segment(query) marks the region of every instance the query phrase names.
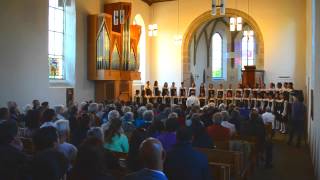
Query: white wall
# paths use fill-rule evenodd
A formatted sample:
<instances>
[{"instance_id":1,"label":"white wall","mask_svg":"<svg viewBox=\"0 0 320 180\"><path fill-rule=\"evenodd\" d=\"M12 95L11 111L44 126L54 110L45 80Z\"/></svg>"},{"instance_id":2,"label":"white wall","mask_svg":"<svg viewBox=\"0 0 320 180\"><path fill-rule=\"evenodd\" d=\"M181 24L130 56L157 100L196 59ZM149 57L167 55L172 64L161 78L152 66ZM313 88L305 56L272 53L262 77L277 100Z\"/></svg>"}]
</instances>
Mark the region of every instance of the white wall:
<instances>
[{"instance_id":1,"label":"white wall","mask_svg":"<svg viewBox=\"0 0 320 180\"><path fill-rule=\"evenodd\" d=\"M308 139L309 143L314 167L317 179L320 179L320 143L319 145L320 139L320 114L319 110L320 106L320 77L319 79L320 71L319 67L320 63L320 54L319 50L320 46L320 2L316 0L307 0L307 34L307 55L306 53L307 61L307 79L310 79L308 90L309 89L314 91L314 115L312 120L310 115L311 105L311 96L308 97L309 102L308 104L309 110L308 119Z\"/></svg>"},{"instance_id":2,"label":"white wall","mask_svg":"<svg viewBox=\"0 0 320 180\"><path fill-rule=\"evenodd\" d=\"M250 0L250 14L257 22L262 31L265 45L265 59L266 81L276 81L279 75L288 75L292 77L296 85L296 88L305 89L305 43L306 33L305 0ZM157 80L164 81L173 80L178 82L182 80L182 73L181 47L176 47L173 42L173 38L177 31L177 1L171 1L169 2L157 3L151 6L155 8L154 12L155 16L153 17L154 23L158 23L159 31L159 36L154 39L154 44L152 48L152 61L154 62L153 71L151 75L152 80ZM186 30L192 21L203 13L211 9L211 0L201 0L201 2L196 0L180 0L180 33L184 34ZM235 1L230 0L226 2L228 8L235 8L247 12L247 1L239 1L237 8L235 6Z\"/></svg>"}]
</instances>

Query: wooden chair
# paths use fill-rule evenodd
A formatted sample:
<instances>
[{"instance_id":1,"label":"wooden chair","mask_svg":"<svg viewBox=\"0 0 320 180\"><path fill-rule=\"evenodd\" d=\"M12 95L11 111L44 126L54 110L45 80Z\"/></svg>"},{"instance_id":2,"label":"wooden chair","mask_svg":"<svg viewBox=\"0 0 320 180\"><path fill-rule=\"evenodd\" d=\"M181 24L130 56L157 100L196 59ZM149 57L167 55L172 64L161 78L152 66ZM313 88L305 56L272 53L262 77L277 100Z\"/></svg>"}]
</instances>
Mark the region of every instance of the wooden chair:
<instances>
[{"instance_id":1,"label":"wooden chair","mask_svg":"<svg viewBox=\"0 0 320 180\"><path fill-rule=\"evenodd\" d=\"M215 176L214 179L229 179L232 177L236 180L240 180L245 179L248 174L247 171L249 170L248 163L244 163L241 161L244 161L242 152L234 151L229 151L213 149L197 148L195 149L203 153L208 156L209 165L212 171L212 174ZM223 174L221 173L221 169L223 169ZM219 168L217 172L217 167Z\"/></svg>"},{"instance_id":2,"label":"wooden chair","mask_svg":"<svg viewBox=\"0 0 320 180\"><path fill-rule=\"evenodd\" d=\"M21 137L19 138L23 144L23 151L28 154L32 155L34 152L34 148L33 143L31 138L27 138Z\"/></svg>"}]
</instances>

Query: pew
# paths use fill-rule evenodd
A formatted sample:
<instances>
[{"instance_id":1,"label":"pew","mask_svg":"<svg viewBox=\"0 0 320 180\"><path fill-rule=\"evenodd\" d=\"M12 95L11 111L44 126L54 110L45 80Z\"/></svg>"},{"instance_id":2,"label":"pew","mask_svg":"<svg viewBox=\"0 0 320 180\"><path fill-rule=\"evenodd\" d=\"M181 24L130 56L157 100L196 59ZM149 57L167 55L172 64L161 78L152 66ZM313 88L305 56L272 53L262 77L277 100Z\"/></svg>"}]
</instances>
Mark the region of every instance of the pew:
<instances>
[{"instance_id":1,"label":"pew","mask_svg":"<svg viewBox=\"0 0 320 180\"><path fill-rule=\"evenodd\" d=\"M223 180L233 178L236 180L239 180L246 179L249 173L248 172L250 169L249 162L244 162L243 152L233 151L220 150L214 149L196 148L196 150L201 152L205 154L208 158L210 168L215 179ZM222 169L223 171L220 170Z\"/></svg>"}]
</instances>

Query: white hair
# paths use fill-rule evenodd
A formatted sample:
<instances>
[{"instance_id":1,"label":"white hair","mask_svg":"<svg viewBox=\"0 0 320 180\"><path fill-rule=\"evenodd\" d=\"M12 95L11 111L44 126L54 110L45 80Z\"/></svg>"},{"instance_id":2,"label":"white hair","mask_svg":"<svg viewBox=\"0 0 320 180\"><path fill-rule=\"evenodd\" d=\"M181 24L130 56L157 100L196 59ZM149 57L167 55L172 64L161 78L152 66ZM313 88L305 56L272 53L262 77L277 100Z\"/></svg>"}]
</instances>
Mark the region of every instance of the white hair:
<instances>
[{"instance_id":1,"label":"white hair","mask_svg":"<svg viewBox=\"0 0 320 180\"><path fill-rule=\"evenodd\" d=\"M143 116L144 112L148 109L144 106L141 106L137 111L139 117L142 118L143 118Z\"/></svg>"},{"instance_id":2,"label":"white hair","mask_svg":"<svg viewBox=\"0 0 320 180\"><path fill-rule=\"evenodd\" d=\"M109 112L108 115L108 119L109 123L112 119L120 118L120 114L117 110L113 110Z\"/></svg>"},{"instance_id":3,"label":"white hair","mask_svg":"<svg viewBox=\"0 0 320 180\"><path fill-rule=\"evenodd\" d=\"M60 114L64 112L64 105L57 105L53 107L55 108L54 109L57 114Z\"/></svg>"},{"instance_id":4,"label":"white hair","mask_svg":"<svg viewBox=\"0 0 320 180\"><path fill-rule=\"evenodd\" d=\"M226 110L225 105L224 103L221 103L218 108L220 111L225 111Z\"/></svg>"},{"instance_id":5,"label":"white hair","mask_svg":"<svg viewBox=\"0 0 320 180\"><path fill-rule=\"evenodd\" d=\"M178 114L174 112L173 112L168 115L168 119L173 118L178 118Z\"/></svg>"},{"instance_id":6,"label":"white hair","mask_svg":"<svg viewBox=\"0 0 320 180\"><path fill-rule=\"evenodd\" d=\"M90 104L89 104L88 108L88 112L93 113L99 112L98 111L99 107L97 103L92 103Z\"/></svg>"},{"instance_id":7,"label":"white hair","mask_svg":"<svg viewBox=\"0 0 320 180\"><path fill-rule=\"evenodd\" d=\"M200 103L198 98L194 96L190 96L192 97L188 97L186 103L186 105L187 107L200 106Z\"/></svg>"},{"instance_id":8,"label":"white hair","mask_svg":"<svg viewBox=\"0 0 320 180\"><path fill-rule=\"evenodd\" d=\"M146 110L145 112L144 110L143 116L143 120L150 122L152 122L154 119L154 112L151 110Z\"/></svg>"},{"instance_id":9,"label":"white hair","mask_svg":"<svg viewBox=\"0 0 320 180\"><path fill-rule=\"evenodd\" d=\"M59 120L55 122L55 125L59 136L65 135L69 133L70 129L69 125L69 121L67 120Z\"/></svg>"},{"instance_id":10,"label":"white hair","mask_svg":"<svg viewBox=\"0 0 320 180\"><path fill-rule=\"evenodd\" d=\"M104 134L102 128L98 127L92 127L88 130L87 135L87 137L95 137L103 141L101 142L104 142Z\"/></svg>"},{"instance_id":11,"label":"white hair","mask_svg":"<svg viewBox=\"0 0 320 180\"><path fill-rule=\"evenodd\" d=\"M33 106L30 104L26 104L28 105L25 105L23 109L25 114L26 114L30 109L31 111Z\"/></svg>"},{"instance_id":12,"label":"white hair","mask_svg":"<svg viewBox=\"0 0 320 180\"><path fill-rule=\"evenodd\" d=\"M127 106L123 106L122 109L123 114L124 113L131 112L132 111L131 107Z\"/></svg>"}]
</instances>

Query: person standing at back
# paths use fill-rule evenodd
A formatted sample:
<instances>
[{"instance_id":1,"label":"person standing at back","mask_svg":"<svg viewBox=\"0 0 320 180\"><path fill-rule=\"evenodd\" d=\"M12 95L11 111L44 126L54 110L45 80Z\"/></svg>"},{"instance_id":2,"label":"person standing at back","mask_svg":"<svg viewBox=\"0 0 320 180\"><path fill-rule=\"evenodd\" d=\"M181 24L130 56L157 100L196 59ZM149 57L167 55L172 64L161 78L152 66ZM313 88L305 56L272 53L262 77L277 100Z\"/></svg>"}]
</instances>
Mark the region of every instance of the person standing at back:
<instances>
[{"instance_id":1,"label":"person standing at back","mask_svg":"<svg viewBox=\"0 0 320 180\"><path fill-rule=\"evenodd\" d=\"M302 95L298 95L297 92L292 92L293 97L293 101L291 113L291 128L289 131L289 138L288 145L291 145L292 141L294 136L297 135L297 142L296 146L299 147L300 147L301 139L303 134L304 126L304 121L306 113L306 108L303 102L303 98Z\"/></svg>"},{"instance_id":2,"label":"person standing at back","mask_svg":"<svg viewBox=\"0 0 320 180\"><path fill-rule=\"evenodd\" d=\"M189 129L184 127L177 131L177 144L173 147L171 151L168 152L166 160L164 166L165 173L170 180L205 180L210 179L209 172L208 161L207 157L203 154L194 150L191 143L192 139L192 131Z\"/></svg>"}]
</instances>

